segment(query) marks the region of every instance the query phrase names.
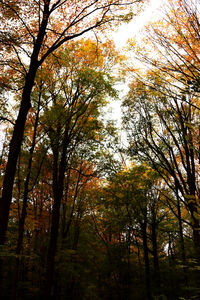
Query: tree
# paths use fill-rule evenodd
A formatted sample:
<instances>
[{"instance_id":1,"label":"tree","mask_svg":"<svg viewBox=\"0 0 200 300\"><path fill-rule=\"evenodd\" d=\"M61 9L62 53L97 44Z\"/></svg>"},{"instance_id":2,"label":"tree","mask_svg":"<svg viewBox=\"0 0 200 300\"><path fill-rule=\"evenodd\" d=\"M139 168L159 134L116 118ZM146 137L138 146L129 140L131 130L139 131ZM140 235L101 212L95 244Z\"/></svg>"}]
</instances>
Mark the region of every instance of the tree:
<instances>
[{"instance_id":1,"label":"tree","mask_svg":"<svg viewBox=\"0 0 200 300\"><path fill-rule=\"evenodd\" d=\"M142 37L140 42L136 40L130 40L129 47L134 51L136 59L138 59L145 63L146 67L153 72L159 77L160 81L156 86L162 93L167 95L168 91L176 97L183 100L182 96L186 102L189 94L198 94L199 88L199 77L200 67L198 42L199 36L199 7L196 1L190 0L179 0L173 1L169 0L163 7L162 12L162 17L155 22L148 25L143 32ZM146 44L147 47L142 47L140 46Z\"/></svg>"},{"instance_id":2,"label":"tree","mask_svg":"<svg viewBox=\"0 0 200 300\"><path fill-rule=\"evenodd\" d=\"M55 66L52 83L44 93L51 95L48 98L49 104L45 110L42 123L44 129L47 134L52 154L52 181L53 197L52 220L50 238L47 259L47 271L46 275L47 279L45 295L53 296L54 265L58 235L60 218L60 208L64 189L65 173L69 167L69 162L75 151L78 152L79 147L84 148L84 144L91 142L91 150L92 148L92 141L96 140L95 136L100 128L100 123L98 124L99 109L105 102L106 95L114 96L115 92L112 87L113 80L104 70L104 60L102 48L96 49L95 44L89 41L85 42L81 41L76 43L72 43L68 49L61 55L60 53L60 59ZM76 56L74 56L74 47L76 50ZM102 71L98 71L101 67ZM87 53L90 53L90 58Z\"/></svg>"},{"instance_id":3,"label":"tree","mask_svg":"<svg viewBox=\"0 0 200 300\"><path fill-rule=\"evenodd\" d=\"M16 120L10 144L8 158L3 185L2 197L0 203L0 244L4 244L8 220L10 205L12 198L12 192L17 162L22 142L25 124L28 112L31 106L31 94L34 84L36 73L48 56L54 52L62 45L66 42L81 36L88 32L102 27L115 21L120 21L127 20L131 13L121 15L121 11L125 11L129 2L123 1L87 1L80 5L73 1L53 1L49 0L39 1L20 1L20 3L13 1L1 0L0 3L2 21L1 30L2 49L4 54L7 52L8 56L7 60L1 59L4 63L4 67L7 73L17 70L23 78L21 101L18 116ZM26 55L29 61L27 68L23 62L22 55ZM22 31L17 31L22 25ZM136 3L141 1L134 1L131 3ZM1 79L5 80L4 75Z\"/></svg>"},{"instance_id":4,"label":"tree","mask_svg":"<svg viewBox=\"0 0 200 300\"><path fill-rule=\"evenodd\" d=\"M193 229L193 237L196 250L199 256L199 247L200 243L199 239L198 210L198 182L199 166L197 162L199 156L198 151L199 143L196 137L198 130L198 123L197 119L199 114L199 110L191 104L196 102L196 98L191 98L189 103L177 99L172 95L166 96L150 87L144 85L140 82L133 83L128 97L124 103L124 106L129 109L126 112L125 125L130 135L130 151L133 155L137 153L142 160L149 161L153 166L161 175L164 179L166 183L174 192L177 197L177 201L181 200L189 211L191 218L190 224ZM155 77L152 84L157 84L157 80Z\"/></svg>"},{"instance_id":5,"label":"tree","mask_svg":"<svg viewBox=\"0 0 200 300\"><path fill-rule=\"evenodd\" d=\"M160 200L160 191L156 190L158 176L154 170L144 165L137 165L124 169L109 177L106 185L100 194L99 207L97 210L96 223L99 230L99 233L107 248L111 270L115 269L117 282L122 294L131 299L135 295L131 288L134 282L133 275L135 268L139 263L141 274L144 270L144 283L146 286L146 298L150 299L153 294L158 295L161 293L159 262L159 257L162 250L161 242L158 242L158 235L160 240L162 239L159 229L160 225L166 217L166 212L163 213L164 207ZM151 279L151 256L153 256L153 266L156 284ZM138 252L139 260L134 254ZM98 212L99 218L103 221L98 222ZM139 254L143 252L142 258Z\"/></svg>"},{"instance_id":6,"label":"tree","mask_svg":"<svg viewBox=\"0 0 200 300\"><path fill-rule=\"evenodd\" d=\"M136 109L140 116L140 121L136 130L141 133L145 141L143 145L139 141L139 133L137 138L139 153L143 152L150 162L157 165L157 168L164 169L163 176L165 177L167 184L170 184L170 177L174 178L172 187L178 199L182 194L182 200L185 204L190 214L192 220L194 244L198 255L200 254L199 249L200 241L199 230L194 228L199 228L198 213L198 206L199 142L198 138L199 134L199 103L198 99L199 95L199 55L198 38L199 18L199 8L195 1L181 1L169 1L163 12L164 18L153 24L147 26L143 42L146 42L150 48L143 50L133 40L132 45L141 61L145 63L148 69L144 81L138 72L138 78L131 88L139 95L140 105L138 100ZM133 103L127 99L127 107L133 107ZM129 115L128 123L135 113ZM132 92L132 102L136 95ZM149 151L144 145L149 146ZM153 48L154 52L148 50Z\"/></svg>"}]
</instances>

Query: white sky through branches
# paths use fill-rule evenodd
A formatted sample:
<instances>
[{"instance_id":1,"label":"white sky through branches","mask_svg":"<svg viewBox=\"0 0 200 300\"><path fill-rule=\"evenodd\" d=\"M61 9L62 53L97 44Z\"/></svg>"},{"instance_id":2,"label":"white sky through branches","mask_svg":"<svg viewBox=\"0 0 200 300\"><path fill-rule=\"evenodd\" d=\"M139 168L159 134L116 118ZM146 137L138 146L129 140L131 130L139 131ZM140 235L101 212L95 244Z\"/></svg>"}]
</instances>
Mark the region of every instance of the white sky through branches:
<instances>
[{"instance_id":1,"label":"white sky through branches","mask_svg":"<svg viewBox=\"0 0 200 300\"><path fill-rule=\"evenodd\" d=\"M114 32L112 36L116 45L116 46L119 50L126 46L126 42L131 38L136 37L140 35L142 30L147 23L151 21L156 19L157 16L158 18L159 12L159 7L160 9L162 3L167 0L149 0L149 2L146 6L144 10L129 23L128 24L124 24L119 28L117 32ZM110 118L116 120L117 122L118 127L120 127L121 123L121 111L120 104L121 106L121 101L114 101L110 104L109 108L110 112ZM123 92L122 90L122 94L123 96ZM109 120L109 115L108 118Z\"/></svg>"},{"instance_id":2,"label":"white sky through branches","mask_svg":"<svg viewBox=\"0 0 200 300\"><path fill-rule=\"evenodd\" d=\"M156 17L159 13L159 9L164 0L149 0L149 2L146 6L146 7L139 15L139 16L134 17L132 21L128 24L124 24L120 27L118 31L113 34L113 37L116 44L119 48L124 46L129 38L140 34L140 30L151 20L156 18Z\"/></svg>"}]
</instances>

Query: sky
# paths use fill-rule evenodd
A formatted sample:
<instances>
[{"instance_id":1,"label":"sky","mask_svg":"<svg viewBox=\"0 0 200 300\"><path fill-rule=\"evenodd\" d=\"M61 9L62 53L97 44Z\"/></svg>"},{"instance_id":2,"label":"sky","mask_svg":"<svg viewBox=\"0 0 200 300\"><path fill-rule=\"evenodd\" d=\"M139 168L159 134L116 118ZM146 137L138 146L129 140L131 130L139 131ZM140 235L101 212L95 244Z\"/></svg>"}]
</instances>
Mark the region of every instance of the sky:
<instances>
[{"instance_id":1,"label":"sky","mask_svg":"<svg viewBox=\"0 0 200 300\"><path fill-rule=\"evenodd\" d=\"M149 0L149 3L143 11L128 24L124 24L120 27L118 31L113 34L113 37L116 44L118 48L125 46L126 43L128 39L134 36L137 36L142 28L151 20L155 18L158 14L159 12L159 8L164 1L165 0Z\"/></svg>"},{"instance_id":2,"label":"sky","mask_svg":"<svg viewBox=\"0 0 200 300\"><path fill-rule=\"evenodd\" d=\"M161 5L165 0L149 0L149 2L145 9L136 17L130 22L131 23L121 25L117 32L113 32L113 39L118 49L125 47L126 43L130 38L139 36L142 29L148 22L154 19L158 16L159 12L159 9ZM113 119L117 121L117 124L120 129L121 119L121 111L120 104L121 106L121 101L114 101L110 103L110 105L106 108L107 110L107 115L108 119Z\"/></svg>"}]
</instances>

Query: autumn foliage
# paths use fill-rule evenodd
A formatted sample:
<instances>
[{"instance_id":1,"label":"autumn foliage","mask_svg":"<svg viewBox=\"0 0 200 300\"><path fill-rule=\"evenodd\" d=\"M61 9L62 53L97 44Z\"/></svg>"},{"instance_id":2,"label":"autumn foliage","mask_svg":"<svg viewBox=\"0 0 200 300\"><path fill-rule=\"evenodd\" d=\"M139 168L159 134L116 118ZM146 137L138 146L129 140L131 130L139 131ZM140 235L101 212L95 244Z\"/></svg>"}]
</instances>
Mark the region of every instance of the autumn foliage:
<instances>
[{"instance_id":1,"label":"autumn foliage","mask_svg":"<svg viewBox=\"0 0 200 300\"><path fill-rule=\"evenodd\" d=\"M200 2L192 0L170 0L163 4L157 20L146 25L139 38L130 38L125 53L117 48L108 36L118 25L132 19L140 10L144 1L102 0L73 1L59 0L18 1L0 0L0 130L0 299L31 299L110 300L199 299L200 217L200 117L199 97L200 87L199 41ZM116 122L109 117L109 104L121 100L122 122Z\"/></svg>"}]
</instances>

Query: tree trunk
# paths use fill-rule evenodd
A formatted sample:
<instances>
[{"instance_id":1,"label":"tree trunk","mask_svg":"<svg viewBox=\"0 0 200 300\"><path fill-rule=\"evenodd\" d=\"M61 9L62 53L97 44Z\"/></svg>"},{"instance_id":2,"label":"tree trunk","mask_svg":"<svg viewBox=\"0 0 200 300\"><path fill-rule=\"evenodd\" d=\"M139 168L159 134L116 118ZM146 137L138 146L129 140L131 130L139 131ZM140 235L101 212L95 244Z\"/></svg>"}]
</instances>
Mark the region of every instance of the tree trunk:
<instances>
[{"instance_id":1,"label":"tree trunk","mask_svg":"<svg viewBox=\"0 0 200 300\"><path fill-rule=\"evenodd\" d=\"M59 227L60 211L60 207L62 196L60 196L60 192L54 199L53 209L52 214L52 223L51 228L50 239L48 248L47 261L46 280L46 284L44 292L45 297L50 300L51 299L53 299L54 289L54 276L55 258L57 246L58 233Z\"/></svg>"},{"instance_id":2,"label":"tree trunk","mask_svg":"<svg viewBox=\"0 0 200 300\"><path fill-rule=\"evenodd\" d=\"M20 256L23 244L24 228L27 211L27 205L29 189L29 184L30 180L31 172L33 157L36 141L36 136L39 118L39 113L41 96L40 94L39 98L37 112L34 127L32 145L30 149L29 154L28 169L24 186L23 201L22 212L20 216L19 215L19 220L18 237L16 251L16 257L15 276L15 280L13 288L13 299L16 299L17 295L17 290L18 284L19 274Z\"/></svg>"},{"instance_id":3,"label":"tree trunk","mask_svg":"<svg viewBox=\"0 0 200 300\"><path fill-rule=\"evenodd\" d=\"M37 70L38 70L39 66L38 58L40 51L45 35L49 17L49 9L50 1L48 0L45 3L43 13L43 18L39 30L38 35L33 47L29 69L26 75L22 98L18 116L15 124L13 133L9 148L8 159L6 167L4 179L3 184L2 197L0 203L0 245L3 245L5 243L7 227L8 227L8 221L10 206L12 198L12 192L13 188L17 162L23 138L24 131L27 115L29 110L31 106L31 94Z\"/></svg>"},{"instance_id":4,"label":"tree trunk","mask_svg":"<svg viewBox=\"0 0 200 300\"><path fill-rule=\"evenodd\" d=\"M18 117L15 124L12 138L10 144L8 158L3 184L2 198L0 202L0 245L5 243L6 234L8 223L9 211L12 198L12 191L14 183L14 179L15 175L17 162L22 142L27 115L31 105L30 97L31 93L36 72L36 69L28 74L22 97L21 106L19 112Z\"/></svg>"},{"instance_id":5,"label":"tree trunk","mask_svg":"<svg viewBox=\"0 0 200 300\"><path fill-rule=\"evenodd\" d=\"M198 212L196 204L192 199L188 205L189 210L191 215L191 219L193 235L194 248L195 250L196 258L200 259L200 226L198 218Z\"/></svg>"},{"instance_id":6,"label":"tree trunk","mask_svg":"<svg viewBox=\"0 0 200 300\"><path fill-rule=\"evenodd\" d=\"M143 247L144 254L145 268L145 273L146 287L146 291L147 299L150 300L152 299L151 294L150 274L150 268L148 252L147 235L147 223L145 222L141 224L142 231Z\"/></svg>"},{"instance_id":7,"label":"tree trunk","mask_svg":"<svg viewBox=\"0 0 200 300\"><path fill-rule=\"evenodd\" d=\"M156 222L153 222L152 225L152 238L153 254L154 270L155 279L156 287L159 294L161 286L160 277L160 269L159 265L158 252L157 241L156 226L157 228Z\"/></svg>"},{"instance_id":8,"label":"tree trunk","mask_svg":"<svg viewBox=\"0 0 200 300\"><path fill-rule=\"evenodd\" d=\"M54 156L53 184L53 190L54 200L52 214L52 222L50 235L50 239L48 248L47 261L46 278L46 282L44 290L44 296L48 299L53 299L54 295L54 277L55 259L57 247L57 242L59 229L60 213L61 199L62 201L64 186L64 182L66 167L66 156L67 148L69 143L68 130L68 126L66 126L63 139L61 157L60 161L58 169L59 150L57 147L57 145L53 146Z\"/></svg>"}]
</instances>

